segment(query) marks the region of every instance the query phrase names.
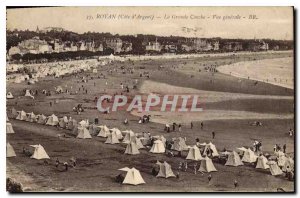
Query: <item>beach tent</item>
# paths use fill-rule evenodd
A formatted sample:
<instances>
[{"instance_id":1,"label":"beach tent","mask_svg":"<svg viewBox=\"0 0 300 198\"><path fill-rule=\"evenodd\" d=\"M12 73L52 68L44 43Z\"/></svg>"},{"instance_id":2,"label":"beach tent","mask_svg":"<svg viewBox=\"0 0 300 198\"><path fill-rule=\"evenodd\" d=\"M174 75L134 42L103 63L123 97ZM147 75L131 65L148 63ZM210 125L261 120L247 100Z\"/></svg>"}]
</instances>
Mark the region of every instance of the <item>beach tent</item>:
<instances>
[{"instance_id":1,"label":"beach tent","mask_svg":"<svg viewBox=\"0 0 300 198\"><path fill-rule=\"evenodd\" d=\"M130 142L129 144L128 142L125 152L125 154L135 155L140 153L135 142Z\"/></svg>"},{"instance_id":2,"label":"beach tent","mask_svg":"<svg viewBox=\"0 0 300 198\"><path fill-rule=\"evenodd\" d=\"M26 120L27 116L26 115L26 111L25 113L22 109L22 111L18 111L18 116L15 118L18 120Z\"/></svg>"},{"instance_id":3,"label":"beach tent","mask_svg":"<svg viewBox=\"0 0 300 198\"><path fill-rule=\"evenodd\" d=\"M174 143L171 148L172 150L181 151L188 150L188 148L186 144L184 139L180 137L179 138L175 138L173 139Z\"/></svg>"},{"instance_id":4,"label":"beach tent","mask_svg":"<svg viewBox=\"0 0 300 198\"><path fill-rule=\"evenodd\" d=\"M46 152L43 146L39 144L40 145L30 145L30 146L35 148L33 155L32 154L31 158L38 159L38 160L41 159L50 159L50 158Z\"/></svg>"},{"instance_id":5,"label":"beach tent","mask_svg":"<svg viewBox=\"0 0 300 198\"><path fill-rule=\"evenodd\" d=\"M127 173L124 179L123 184L128 184L135 185L144 184L145 182L142 177L140 173L137 169L134 168L130 169L126 167L118 170L124 171L128 172Z\"/></svg>"},{"instance_id":6,"label":"beach tent","mask_svg":"<svg viewBox=\"0 0 300 198\"><path fill-rule=\"evenodd\" d=\"M130 130L131 131L126 132L125 135L124 140L123 138L123 143L129 143L130 142L136 137L134 132Z\"/></svg>"},{"instance_id":7,"label":"beach tent","mask_svg":"<svg viewBox=\"0 0 300 198\"><path fill-rule=\"evenodd\" d=\"M11 92L9 92L6 94L6 98L9 99L13 99L14 97Z\"/></svg>"},{"instance_id":8,"label":"beach tent","mask_svg":"<svg viewBox=\"0 0 300 198\"><path fill-rule=\"evenodd\" d=\"M158 161L157 162L156 164L159 165L160 170L159 171L156 177L162 177L164 178L175 177L174 173L173 172L170 164L168 164L165 160L164 163L162 163Z\"/></svg>"},{"instance_id":9,"label":"beach tent","mask_svg":"<svg viewBox=\"0 0 300 198\"><path fill-rule=\"evenodd\" d=\"M243 147L237 148L238 150L238 152L239 150L242 155L246 150L247 152L247 148Z\"/></svg>"},{"instance_id":10,"label":"beach tent","mask_svg":"<svg viewBox=\"0 0 300 198\"><path fill-rule=\"evenodd\" d=\"M65 117L59 119L59 126L62 128L66 128L67 124L68 124L68 120L67 116L63 116Z\"/></svg>"},{"instance_id":11,"label":"beach tent","mask_svg":"<svg viewBox=\"0 0 300 198\"><path fill-rule=\"evenodd\" d=\"M76 129L77 129L78 124L76 120L71 118L70 116L67 127L67 129L71 130Z\"/></svg>"},{"instance_id":12,"label":"beach tent","mask_svg":"<svg viewBox=\"0 0 300 198\"><path fill-rule=\"evenodd\" d=\"M260 155L257 159L257 163L256 168L259 169L266 169L270 168L268 164L266 163L268 163L268 159L263 155Z\"/></svg>"},{"instance_id":13,"label":"beach tent","mask_svg":"<svg viewBox=\"0 0 300 198\"><path fill-rule=\"evenodd\" d=\"M282 167L282 171L288 172L286 171L288 170L294 171L294 160L290 157L288 157L285 162L284 166Z\"/></svg>"},{"instance_id":14,"label":"beach tent","mask_svg":"<svg viewBox=\"0 0 300 198\"><path fill-rule=\"evenodd\" d=\"M97 69L93 69L92 73L93 71L93 73L97 73Z\"/></svg>"},{"instance_id":15,"label":"beach tent","mask_svg":"<svg viewBox=\"0 0 300 198\"><path fill-rule=\"evenodd\" d=\"M114 128L110 129L110 131L115 132L116 135L119 140L123 138L122 132L118 129L117 128Z\"/></svg>"},{"instance_id":16,"label":"beach tent","mask_svg":"<svg viewBox=\"0 0 300 198\"><path fill-rule=\"evenodd\" d=\"M27 116L26 121L31 122L37 122L37 120L36 116L32 111L31 113L27 113Z\"/></svg>"},{"instance_id":17,"label":"beach tent","mask_svg":"<svg viewBox=\"0 0 300 198\"><path fill-rule=\"evenodd\" d=\"M99 125L100 130L99 134L96 136L103 137L108 137L110 134L109 128L105 125L101 125L100 127Z\"/></svg>"},{"instance_id":18,"label":"beach tent","mask_svg":"<svg viewBox=\"0 0 300 198\"><path fill-rule=\"evenodd\" d=\"M153 144L151 149L150 150L151 153L164 153L165 151L165 147L162 141L160 140L155 140Z\"/></svg>"},{"instance_id":19,"label":"beach tent","mask_svg":"<svg viewBox=\"0 0 300 198\"><path fill-rule=\"evenodd\" d=\"M212 151L212 155L213 157L218 156L219 156L219 154L217 150L215 145L214 144L210 142L209 144L206 144L203 152L203 155L206 155L208 149L210 149Z\"/></svg>"},{"instance_id":20,"label":"beach tent","mask_svg":"<svg viewBox=\"0 0 300 198\"><path fill-rule=\"evenodd\" d=\"M202 157L199 149L195 144L193 147L189 148L189 150L188 154L186 158L187 159L198 161L203 159L203 157Z\"/></svg>"},{"instance_id":21,"label":"beach tent","mask_svg":"<svg viewBox=\"0 0 300 198\"><path fill-rule=\"evenodd\" d=\"M203 172L212 172L217 171L211 159L206 156L205 158L201 160L201 162L200 167L198 171Z\"/></svg>"},{"instance_id":22,"label":"beach tent","mask_svg":"<svg viewBox=\"0 0 300 198\"><path fill-rule=\"evenodd\" d=\"M164 146L166 145L166 138L162 135L156 135L158 136L153 136L151 137L155 140L161 140ZM149 136L149 138L150 138L150 137Z\"/></svg>"},{"instance_id":23,"label":"beach tent","mask_svg":"<svg viewBox=\"0 0 300 198\"><path fill-rule=\"evenodd\" d=\"M107 138L105 142L107 144L115 144L120 143L118 137L117 139L117 135L115 131L114 131L110 133Z\"/></svg>"},{"instance_id":24,"label":"beach tent","mask_svg":"<svg viewBox=\"0 0 300 198\"><path fill-rule=\"evenodd\" d=\"M84 120L83 120L78 123L78 125L82 127L86 127L86 129L89 125L89 123L88 119Z\"/></svg>"},{"instance_id":25,"label":"beach tent","mask_svg":"<svg viewBox=\"0 0 300 198\"><path fill-rule=\"evenodd\" d=\"M52 114L52 115L48 117L48 119L46 123L46 125L56 126L59 122L58 117L56 115Z\"/></svg>"},{"instance_id":26,"label":"beach tent","mask_svg":"<svg viewBox=\"0 0 300 198\"><path fill-rule=\"evenodd\" d=\"M10 144L11 143L7 143L6 148L6 157L15 157L16 155L16 154L13 148Z\"/></svg>"},{"instance_id":27,"label":"beach tent","mask_svg":"<svg viewBox=\"0 0 300 198\"><path fill-rule=\"evenodd\" d=\"M244 165L240 158L240 157L237 152L234 151L228 155L228 158L225 164L227 166L239 166Z\"/></svg>"},{"instance_id":28,"label":"beach tent","mask_svg":"<svg viewBox=\"0 0 300 198\"><path fill-rule=\"evenodd\" d=\"M41 124L45 124L47 120L47 117L46 116L42 114L43 115L38 115L37 118L38 116L37 123Z\"/></svg>"},{"instance_id":29,"label":"beach tent","mask_svg":"<svg viewBox=\"0 0 300 198\"><path fill-rule=\"evenodd\" d=\"M25 95L25 96L30 97L33 99L34 99L34 96L31 95L30 90L26 90Z\"/></svg>"},{"instance_id":30,"label":"beach tent","mask_svg":"<svg viewBox=\"0 0 300 198\"><path fill-rule=\"evenodd\" d=\"M267 164L269 165L271 174L277 176L275 175L279 175L283 174L282 170L281 170L275 161L269 161Z\"/></svg>"},{"instance_id":31,"label":"beach tent","mask_svg":"<svg viewBox=\"0 0 300 198\"><path fill-rule=\"evenodd\" d=\"M244 154L242 160L244 162L251 163L256 162L257 158L257 157L253 151L249 148L248 149L244 151Z\"/></svg>"},{"instance_id":32,"label":"beach tent","mask_svg":"<svg viewBox=\"0 0 300 198\"><path fill-rule=\"evenodd\" d=\"M88 139L92 138L88 130L84 127L78 127L78 133L77 138L84 139Z\"/></svg>"},{"instance_id":33,"label":"beach tent","mask_svg":"<svg viewBox=\"0 0 300 198\"><path fill-rule=\"evenodd\" d=\"M6 122L6 133L9 134L16 133L14 131L11 123Z\"/></svg>"}]
</instances>

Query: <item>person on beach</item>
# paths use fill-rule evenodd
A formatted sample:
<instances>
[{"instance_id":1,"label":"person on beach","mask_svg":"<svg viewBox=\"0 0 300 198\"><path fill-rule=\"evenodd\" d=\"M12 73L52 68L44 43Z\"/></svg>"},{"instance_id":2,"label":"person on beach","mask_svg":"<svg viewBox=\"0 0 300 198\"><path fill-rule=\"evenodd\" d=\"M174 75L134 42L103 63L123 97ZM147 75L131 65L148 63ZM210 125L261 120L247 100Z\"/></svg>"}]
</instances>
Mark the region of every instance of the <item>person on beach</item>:
<instances>
[{"instance_id":1,"label":"person on beach","mask_svg":"<svg viewBox=\"0 0 300 198\"><path fill-rule=\"evenodd\" d=\"M197 172L197 163L195 163L194 166L194 173L196 176Z\"/></svg>"}]
</instances>

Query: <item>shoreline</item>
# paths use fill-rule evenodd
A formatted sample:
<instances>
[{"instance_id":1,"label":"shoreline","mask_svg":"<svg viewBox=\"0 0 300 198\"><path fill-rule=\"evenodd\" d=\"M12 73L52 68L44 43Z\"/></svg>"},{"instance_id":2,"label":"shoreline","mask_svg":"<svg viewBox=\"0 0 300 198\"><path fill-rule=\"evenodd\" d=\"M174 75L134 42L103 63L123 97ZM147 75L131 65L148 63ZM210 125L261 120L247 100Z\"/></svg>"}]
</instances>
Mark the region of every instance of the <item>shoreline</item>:
<instances>
[{"instance_id":1,"label":"shoreline","mask_svg":"<svg viewBox=\"0 0 300 198\"><path fill-rule=\"evenodd\" d=\"M243 61L245 62L240 62L232 64L224 65L217 67L218 72L220 72L220 73L232 76L239 78L257 81L266 83L290 89L294 90L294 85L291 85L284 83L279 82L269 81L259 78L251 76L246 75L248 74L242 73L244 71L240 70L239 72L236 72L233 70L237 68L235 67L245 67L246 62L247 64L256 65L257 63L257 61ZM267 59L259 60L265 62L269 60L279 60L284 58L276 58L274 59ZM294 84L294 82L292 83ZM244 65L241 65L242 64ZM259 71L258 72L259 74Z\"/></svg>"}]
</instances>

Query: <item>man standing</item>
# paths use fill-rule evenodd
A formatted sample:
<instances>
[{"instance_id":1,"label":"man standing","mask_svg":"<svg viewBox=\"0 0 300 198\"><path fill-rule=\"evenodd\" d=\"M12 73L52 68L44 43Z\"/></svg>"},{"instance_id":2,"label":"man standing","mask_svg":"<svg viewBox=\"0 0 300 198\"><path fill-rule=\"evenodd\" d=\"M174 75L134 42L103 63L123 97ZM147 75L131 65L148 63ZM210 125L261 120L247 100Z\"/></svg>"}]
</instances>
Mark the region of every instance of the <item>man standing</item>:
<instances>
[{"instance_id":1,"label":"man standing","mask_svg":"<svg viewBox=\"0 0 300 198\"><path fill-rule=\"evenodd\" d=\"M179 124L178 127L178 131L181 132L181 124Z\"/></svg>"},{"instance_id":2,"label":"man standing","mask_svg":"<svg viewBox=\"0 0 300 198\"><path fill-rule=\"evenodd\" d=\"M284 144L283 147L283 152L286 153L286 144Z\"/></svg>"},{"instance_id":3,"label":"man standing","mask_svg":"<svg viewBox=\"0 0 300 198\"><path fill-rule=\"evenodd\" d=\"M215 132L213 130L212 135L212 139L215 139Z\"/></svg>"}]
</instances>

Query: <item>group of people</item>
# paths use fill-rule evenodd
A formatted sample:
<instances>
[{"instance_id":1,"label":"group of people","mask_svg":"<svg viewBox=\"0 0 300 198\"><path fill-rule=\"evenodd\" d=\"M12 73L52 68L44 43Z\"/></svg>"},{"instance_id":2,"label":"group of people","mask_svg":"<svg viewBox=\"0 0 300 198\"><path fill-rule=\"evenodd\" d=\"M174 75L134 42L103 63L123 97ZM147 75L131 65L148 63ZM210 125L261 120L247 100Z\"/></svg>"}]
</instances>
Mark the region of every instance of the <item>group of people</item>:
<instances>
[{"instance_id":1,"label":"group of people","mask_svg":"<svg viewBox=\"0 0 300 198\"><path fill-rule=\"evenodd\" d=\"M174 122L172 125L172 130L173 132L176 131L176 127L177 127L179 132L183 131L182 130L182 125L180 124L178 124ZM164 130L165 131L168 133L171 132L171 129L169 124L166 124Z\"/></svg>"}]
</instances>

